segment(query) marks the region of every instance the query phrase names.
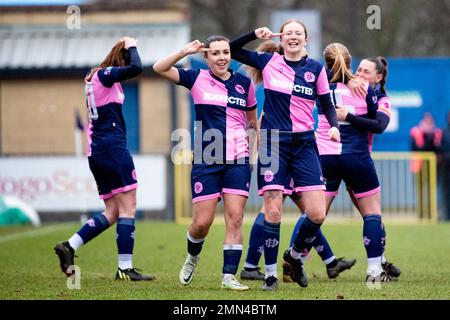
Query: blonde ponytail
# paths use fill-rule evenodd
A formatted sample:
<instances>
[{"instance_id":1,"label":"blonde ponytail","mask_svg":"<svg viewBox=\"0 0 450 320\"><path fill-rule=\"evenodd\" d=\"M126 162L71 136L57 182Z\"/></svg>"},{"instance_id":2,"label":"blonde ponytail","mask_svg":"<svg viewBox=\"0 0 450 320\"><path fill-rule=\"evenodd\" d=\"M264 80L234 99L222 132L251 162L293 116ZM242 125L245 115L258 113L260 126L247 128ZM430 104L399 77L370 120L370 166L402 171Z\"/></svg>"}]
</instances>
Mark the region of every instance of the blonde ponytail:
<instances>
[{"instance_id":1,"label":"blonde ponytail","mask_svg":"<svg viewBox=\"0 0 450 320\"><path fill-rule=\"evenodd\" d=\"M348 80L357 78L351 73L350 67L351 61L351 56L347 48L343 45L339 43L330 43L325 49L323 53L324 59L327 66L333 75L330 82L340 82L344 83Z\"/></svg>"}]
</instances>

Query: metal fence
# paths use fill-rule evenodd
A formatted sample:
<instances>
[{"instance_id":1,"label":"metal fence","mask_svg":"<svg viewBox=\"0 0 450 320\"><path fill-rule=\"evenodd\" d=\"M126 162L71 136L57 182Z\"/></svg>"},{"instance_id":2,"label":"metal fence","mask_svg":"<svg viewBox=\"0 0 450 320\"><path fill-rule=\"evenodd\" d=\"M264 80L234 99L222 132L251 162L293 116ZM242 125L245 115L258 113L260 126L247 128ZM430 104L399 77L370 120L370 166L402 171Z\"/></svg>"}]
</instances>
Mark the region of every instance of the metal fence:
<instances>
[{"instance_id":1,"label":"metal fence","mask_svg":"<svg viewBox=\"0 0 450 320\"><path fill-rule=\"evenodd\" d=\"M437 218L437 190L436 157L434 153L428 152L374 152L372 155L380 183L383 215L385 217L403 220L426 221L436 222ZM176 219L179 224L190 220L191 215L190 164L189 165L190 154L178 154L179 160L184 159L184 164L175 164L175 201ZM337 218L351 218L358 217L359 213L353 205L343 182L328 215ZM250 194L245 209L246 213L258 213L264 200L257 194L256 171L254 169L251 183ZM298 216L299 212L297 206L290 200L286 200L283 209L283 216ZM223 213L223 202L219 202L217 214Z\"/></svg>"}]
</instances>

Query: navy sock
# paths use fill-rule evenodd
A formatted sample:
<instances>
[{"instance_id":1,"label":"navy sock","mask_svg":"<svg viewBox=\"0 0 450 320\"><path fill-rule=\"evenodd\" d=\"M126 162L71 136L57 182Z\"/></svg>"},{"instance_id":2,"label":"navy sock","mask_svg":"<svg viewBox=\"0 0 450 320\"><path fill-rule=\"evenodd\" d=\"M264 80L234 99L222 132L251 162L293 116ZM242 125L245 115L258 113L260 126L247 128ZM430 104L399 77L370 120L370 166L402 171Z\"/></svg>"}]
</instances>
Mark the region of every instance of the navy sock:
<instances>
[{"instance_id":1,"label":"navy sock","mask_svg":"<svg viewBox=\"0 0 450 320\"><path fill-rule=\"evenodd\" d=\"M382 228L382 251L384 255L386 244L386 232L384 223L381 224Z\"/></svg>"},{"instance_id":2,"label":"navy sock","mask_svg":"<svg viewBox=\"0 0 450 320\"><path fill-rule=\"evenodd\" d=\"M188 230L187 235L187 250L190 255L195 256L199 255L202 249L203 244L205 240L204 238L200 239L196 239L192 237Z\"/></svg>"},{"instance_id":3,"label":"navy sock","mask_svg":"<svg viewBox=\"0 0 450 320\"><path fill-rule=\"evenodd\" d=\"M105 215L103 214L98 214L93 217L89 219L86 223L77 233L81 238L82 239L84 244L96 237L110 226L108 221Z\"/></svg>"},{"instance_id":4,"label":"navy sock","mask_svg":"<svg viewBox=\"0 0 450 320\"><path fill-rule=\"evenodd\" d=\"M225 274L231 274L235 275L238 269L239 264L242 253L242 245L238 244L232 245L228 244L224 244L223 256L224 260L223 261L223 266L222 273Z\"/></svg>"},{"instance_id":5,"label":"navy sock","mask_svg":"<svg viewBox=\"0 0 450 320\"><path fill-rule=\"evenodd\" d=\"M297 252L302 253L306 249L308 249L308 246L312 246L312 244L316 237L316 234L322 224L317 224L313 222L307 217L303 221L300 226L296 239L294 240L294 244L293 249Z\"/></svg>"},{"instance_id":6,"label":"navy sock","mask_svg":"<svg viewBox=\"0 0 450 320\"><path fill-rule=\"evenodd\" d=\"M363 239L368 258L374 258L382 256L383 252L382 240L383 236L383 230L382 226L381 215L375 214L369 214L364 217L363 234Z\"/></svg>"},{"instance_id":7,"label":"navy sock","mask_svg":"<svg viewBox=\"0 0 450 320\"><path fill-rule=\"evenodd\" d=\"M292 247L297 236L300 226L303 222L307 216L304 212L299 218L295 226L291 236L290 243L289 247Z\"/></svg>"},{"instance_id":8,"label":"navy sock","mask_svg":"<svg viewBox=\"0 0 450 320\"><path fill-rule=\"evenodd\" d=\"M116 239L118 250L119 255L124 254L129 255L133 254L134 243L135 235L134 237L135 225L135 218L119 218L117 222L116 230L117 234L116 235Z\"/></svg>"},{"instance_id":9,"label":"navy sock","mask_svg":"<svg viewBox=\"0 0 450 320\"><path fill-rule=\"evenodd\" d=\"M277 264L277 259L279 246L280 232L280 223L271 223L265 220L264 221L264 238L265 240L264 244L264 248L265 266Z\"/></svg>"},{"instance_id":10,"label":"navy sock","mask_svg":"<svg viewBox=\"0 0 450 320\"><path fill-rule=\"evenodd\" d=\"M246 260L247 263L257 266L259 262L261 256L264 251L264 213L260 212L255 219L251 231L249 241L249 245Z\"/></svg>"},{"instance_id":11,"label":"navy sock","mask_svg":"<svg viewBox=\"0 0 450 320\"><path fill-rule=\"evenodd\" d=\"M316 233L316 238L312 243L318 254L321 258L323 262L324 261L334 256L334 255L330 246L321 229L319 228L317 232ZM334 266L335 265L330 265L330 267Z\"/></svg>"}]
</instances>

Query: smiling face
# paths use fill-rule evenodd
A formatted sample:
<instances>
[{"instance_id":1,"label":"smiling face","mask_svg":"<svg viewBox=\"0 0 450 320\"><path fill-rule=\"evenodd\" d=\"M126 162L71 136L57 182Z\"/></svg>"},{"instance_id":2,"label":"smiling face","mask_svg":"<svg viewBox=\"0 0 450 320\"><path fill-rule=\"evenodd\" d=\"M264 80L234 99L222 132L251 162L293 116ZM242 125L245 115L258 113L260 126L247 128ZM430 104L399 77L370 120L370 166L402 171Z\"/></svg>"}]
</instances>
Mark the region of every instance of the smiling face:
<instances>
[{"instance_id":1,"label":"smiling face","mask_svg":"<svg viewBox=\"0 0 450 320\"><path fill-rule=\"evenodd\" d=\"M281 44L284 50L284 54L288 57L297 57L301 55L301 49L305 46L307 42L306 31L303 25L297 22L292 22L285 24L282 30L283 35L281 37Z\"/></svg>"},{"instance_id":2,"label":"smiling face","mask_svg":"<svg viewBox=\"0 0 450 320\"><path fill-rule=\"evenodd\" d=\"M372 86L377 84L378 83L382 80L383 76L377 72L375 63L365 59L360 62L360 63L357 69L356 76L370 83Z\"/></svg>"},{"instance_id":3,"label":"smiling face","mask_svg":"<svg viewBox=\"0 0 450 320\"><path fill-rule=\"evenodd\" d=\"M209 50L205 54L205 59L209 67L214 74L219 77L224 77L228 71L231 59L230 47L228 42L223 40L218 41L214 41L209 44Z\"/></svg>"}]
</instances>

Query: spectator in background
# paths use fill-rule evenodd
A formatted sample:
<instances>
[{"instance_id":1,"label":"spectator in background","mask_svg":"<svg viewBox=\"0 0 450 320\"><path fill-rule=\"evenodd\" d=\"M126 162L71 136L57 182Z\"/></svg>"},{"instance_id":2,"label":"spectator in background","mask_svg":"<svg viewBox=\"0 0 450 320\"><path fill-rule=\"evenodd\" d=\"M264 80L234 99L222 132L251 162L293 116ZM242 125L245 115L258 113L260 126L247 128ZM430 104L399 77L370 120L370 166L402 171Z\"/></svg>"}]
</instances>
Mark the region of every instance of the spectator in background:
<instances>
[{"instance_id":1,"label":"spectator in background","mask_svg":"<svg viewBox=\"0 0 450 320\"><path fill-rule=\"evenodd\" d=\"M434 118L430 113L426 112L418 126L413 127L410 132L412 147L412 151L428 151L437 153L440 147L441 142L442 138L442 131L438 128L436 128Z\"/></svg>"},{"instance_id":2,"label":"spectator in background","mask_svg":"<svg viewBox=\"0 0 450 320\"><path fill-rule=\"evenodd\" d=\"M434 118L430 113L426 112L419 124L410 130L411 146L412 151L421 152L433 152L437 154L440 149L442 137L442 131L438 128L436 128ZM418 198L418 205L420 218L431 217L430 199L429 188L423 184L423 177L428 177L428 167L424 163L421 156L417 157L414 157L411 163L411 171L416 174Z\"/></svg>"},{"instance_id":3,"label":"spectator in background","mask_svg":"<svg viewBox=\"0 0 450 320\"><path fill-rule=\"evenodd\" d=\"M446 115L447 122L442 134L441 151L442 152L439 167L439 179L441 187L442 197L442 219L446 220L450 220L450 111L448 111Z\"/></svg>"}]
</instances>

